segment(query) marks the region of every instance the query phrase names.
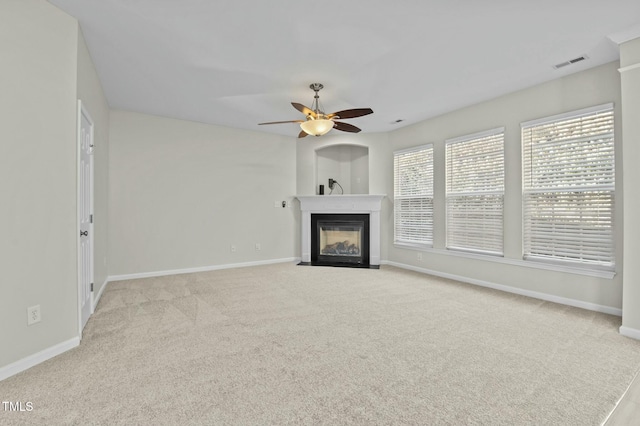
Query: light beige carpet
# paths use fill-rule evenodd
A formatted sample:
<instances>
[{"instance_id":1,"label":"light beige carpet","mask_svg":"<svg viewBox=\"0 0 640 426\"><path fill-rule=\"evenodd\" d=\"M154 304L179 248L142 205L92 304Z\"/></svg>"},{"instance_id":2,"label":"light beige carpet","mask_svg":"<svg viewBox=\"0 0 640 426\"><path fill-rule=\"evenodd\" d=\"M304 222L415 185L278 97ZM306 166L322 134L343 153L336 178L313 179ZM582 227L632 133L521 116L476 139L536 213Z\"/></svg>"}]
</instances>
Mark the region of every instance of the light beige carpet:
<instances>
[{"instance_id":1,"label":"light beige carpet","mask_svg":"<svg viewBox=\"0 0 640 426\"><path fill-rule=\"evenodd\" d=\"M284 264L110 283L86 328L81 346L0 383L2 401L31 401L32 412L14 413L0 411L0 424L181 424L242 425L294 424L473 424L598 425L606 418L640 366L640 342L618 335L619 318L387 267L377 270L301 266Z\"/></svg>"}]
</instances>

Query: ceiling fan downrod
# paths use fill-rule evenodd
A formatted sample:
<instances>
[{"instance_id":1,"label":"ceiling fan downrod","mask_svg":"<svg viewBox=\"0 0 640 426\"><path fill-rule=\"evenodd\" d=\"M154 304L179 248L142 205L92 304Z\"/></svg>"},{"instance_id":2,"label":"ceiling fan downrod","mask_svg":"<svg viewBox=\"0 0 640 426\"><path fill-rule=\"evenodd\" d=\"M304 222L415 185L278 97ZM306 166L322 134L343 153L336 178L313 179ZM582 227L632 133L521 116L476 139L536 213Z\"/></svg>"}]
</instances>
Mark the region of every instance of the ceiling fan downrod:
<instances>
[{"instance_id":1,"label":"ceiling fan downrod","mask_svg":"<svg viewBox=\"0 0 640 426\"><path fill-rule=\"evenodd\" d=\"M319 83L312 83L309 87L315 92L313 104L312 103L312 108L318 117L325 114L324 113L324 112L320 110L319 97L318 91L319 92L324 87L323 84Z\"/></svg>"}]
</instances>

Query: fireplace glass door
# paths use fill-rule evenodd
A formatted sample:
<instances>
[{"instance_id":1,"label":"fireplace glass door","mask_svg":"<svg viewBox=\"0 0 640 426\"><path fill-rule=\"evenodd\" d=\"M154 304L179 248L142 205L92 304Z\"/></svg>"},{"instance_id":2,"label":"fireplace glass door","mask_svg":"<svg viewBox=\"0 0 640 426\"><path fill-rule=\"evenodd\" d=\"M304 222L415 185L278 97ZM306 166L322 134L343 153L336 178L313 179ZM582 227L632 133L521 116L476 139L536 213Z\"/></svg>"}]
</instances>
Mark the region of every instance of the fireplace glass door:
<instances>
[{"instance_id":1,"label":"fireplace glass door","mask_svg":"<svg viewBox=\"0 0 640 426\"><path fill-rule=\"evenodd\" d=\"M369 265L369 232L368 215L339 214L341 215L324 214L312 216L312 238L312 257L312 261L318 264L339 265L343 264L362 265Z\"/></svg>"}]
</instances>

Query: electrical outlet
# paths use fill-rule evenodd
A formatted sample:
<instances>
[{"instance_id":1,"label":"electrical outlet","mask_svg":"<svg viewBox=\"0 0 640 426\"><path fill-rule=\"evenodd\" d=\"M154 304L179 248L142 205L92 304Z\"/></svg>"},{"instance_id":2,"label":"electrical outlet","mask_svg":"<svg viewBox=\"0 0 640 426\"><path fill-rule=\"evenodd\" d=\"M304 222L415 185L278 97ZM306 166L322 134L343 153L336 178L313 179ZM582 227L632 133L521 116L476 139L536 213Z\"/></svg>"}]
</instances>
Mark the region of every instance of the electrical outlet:
<instances>
[{"instance_id":1,"label":"electrical outlet","mask_svg":"<svg viewBox=\"0 0 640 426\"><path fill-rule=\"evenodd\" d=\"M335 182L334 179L330 178L328 180L328 185L329 189L333 189L334 183Z\"/></svg>"},{"instance_id":2,"label":"electrical outlet","mask_svg":"<svg viewBox=\"0 0 640 426\"><path fill-rule=\"evenodd\" d=\"M41 321L41 316L40 305L34 305L36 306L28 307L27 310L27 325L31 325L37 323Z\"/></svg>"},{"instance_id":3,"label":"electrical outlet","mask_svg":"<svg viewBox=\"0 0 640 426\"><path fill-rule=\"evenodd\" d=\"M261 244L259 243L255 243L255 249L256 251L260 251L261 249Z\"/></svg>"},{"instance_id":4,"label":"electrical outlet","mask_svg":"<svg viewBox=\"0 0 640 426\"><path fill-rule=\"evenodd\" d=\"M422 261L423 257L421 252L418 252L417 255L417 259L418 261Z\"/></svg>"},{"instance_id":5,"label":"electrical outlet","mask_svg":"<svg viewBox=\"0 0 640 426\"><path fill-rule=\"evenodd\" d=\"M237 251L237 247L235 245L231 245L230 247L230 251L232 252L236 252Z\"/></svg>"}]
</instances>

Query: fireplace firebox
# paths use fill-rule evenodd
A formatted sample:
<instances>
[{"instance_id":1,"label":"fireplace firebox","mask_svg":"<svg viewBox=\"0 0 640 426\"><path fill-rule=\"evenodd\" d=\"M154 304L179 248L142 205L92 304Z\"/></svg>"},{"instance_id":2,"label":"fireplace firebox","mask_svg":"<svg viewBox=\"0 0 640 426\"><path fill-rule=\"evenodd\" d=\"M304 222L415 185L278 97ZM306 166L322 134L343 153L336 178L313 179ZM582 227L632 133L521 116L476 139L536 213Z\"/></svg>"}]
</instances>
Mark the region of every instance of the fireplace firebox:
<instances>
[{"instance_id":1,"label":"fireplace firebox","mask_svg":"<svg viewBox=\"0 0 640 426\"><path fill-rule=\"evenodd\" d=\"M370 267L370 251L369 214L311 214L311 265Z\"/></svg>"}]
</instances>

